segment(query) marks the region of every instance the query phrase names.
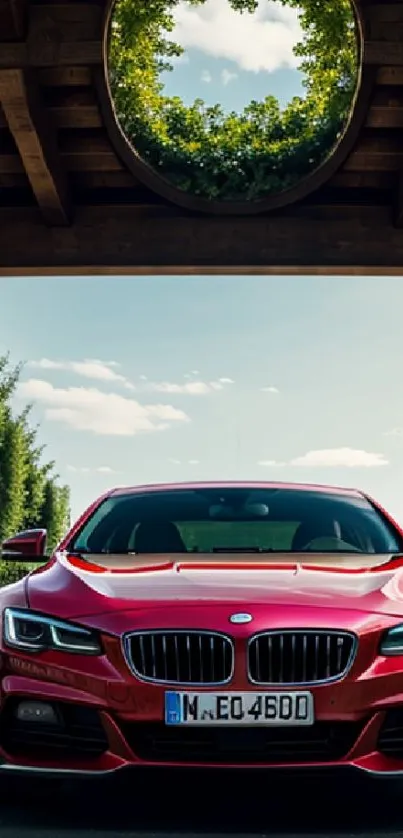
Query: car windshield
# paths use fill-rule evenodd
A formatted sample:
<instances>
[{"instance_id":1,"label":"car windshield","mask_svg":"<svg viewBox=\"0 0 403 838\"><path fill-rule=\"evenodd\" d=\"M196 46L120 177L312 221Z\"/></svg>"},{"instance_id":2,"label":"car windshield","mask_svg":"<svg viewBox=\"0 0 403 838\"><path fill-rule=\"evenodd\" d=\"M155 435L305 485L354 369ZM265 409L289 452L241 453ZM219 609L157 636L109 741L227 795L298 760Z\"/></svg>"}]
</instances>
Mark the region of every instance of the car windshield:
<instances>
[{"instance_id":1,"label":"car windshield","mask_svg":"<svg viewBox=\"0 0 403 838\"><path fill-rule=\"evenodd\" d=\"M68 550L85 554L129 554L200 553L205 554L234 553L298 553L302 552L383 554L402 552L403 546L399 534L375 507L363 496L338 492L284 488L255 489L239 488L197 488L187 490L151 491L114 494L100 504L68 545Z\"/></svg>"}]
</instances>

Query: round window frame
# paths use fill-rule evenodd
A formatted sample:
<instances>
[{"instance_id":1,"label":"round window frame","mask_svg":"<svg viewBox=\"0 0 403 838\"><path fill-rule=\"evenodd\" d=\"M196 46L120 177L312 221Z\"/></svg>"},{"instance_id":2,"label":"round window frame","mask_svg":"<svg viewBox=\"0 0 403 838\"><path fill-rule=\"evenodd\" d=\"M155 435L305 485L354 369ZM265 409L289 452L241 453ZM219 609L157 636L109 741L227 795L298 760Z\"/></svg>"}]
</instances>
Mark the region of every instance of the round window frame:
<instances>
[{"instance_id":1,"label":"round window frame","mask_svg":"<svg viewBox=\"0 0 403 838\"><path fill-rule=\"evenodd\" d=\"M113 11L117 0L106 0L102 34L102 71L98 74L97 85L101 111L108 136L120 160L140 183L170 203L192 212L216 216L250 216L259 215L283 208L303 200L328 182L340 168L353 149L367 116L375 81L375 68L365 62L366 33L364 15L360 0L350 0L356 23L357 43L359 57L356 88L344 130L338 142L324 162L290 188L255 201L228 201L212 200L186 192L178 188L142 158L125 134L118 120L109 81L109 41Z\"/></svg>"}]
</instances>

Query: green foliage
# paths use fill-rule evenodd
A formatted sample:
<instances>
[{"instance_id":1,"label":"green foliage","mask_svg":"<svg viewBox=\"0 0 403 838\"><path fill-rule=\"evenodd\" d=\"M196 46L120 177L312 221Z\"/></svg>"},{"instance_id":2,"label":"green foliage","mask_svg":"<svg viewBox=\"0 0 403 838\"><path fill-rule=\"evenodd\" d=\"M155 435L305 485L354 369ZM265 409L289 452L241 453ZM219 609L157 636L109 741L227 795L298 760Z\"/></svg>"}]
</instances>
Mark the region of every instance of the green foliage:
<instances>
[{"instance_id":1,"label":"green foliage","mask_svg":"<svg viewBox=\"0 0 403 838\"><path fill-rule=\"evenodd\" d=\"M183 49L167 37L174 27L173 11L179 0L117 0L112 17L109 50L109 79L117 117L122 129L141 157L162 175L181 189L204 198L223 200L255 200L291 187L324 162L334 148L347 122L357 83L358 59L356 24L350 0L278 0L282 5L297 8L304 37L294 50L300 61L300 68L304 75L305 98L296 97L282 110L277 99L269 95L261 102L252 100L242 113L225 113L219 104L209 108L201 99L186 107L179 97L166 97L159 77L162 70L172 69L170 59L183 53ZM233 8L243 14L253 14L257 6L256 0L227 0ZM201 5L207 0L188 0L189 5Z\"/></svg>"},{"instance_id":2,"label":"green foliage","mask_svg":"<svg viewBox=\"0 0 403 838\"><path fill-rule=\"evenodd\" d=\"M60 487L55 483L54 479L48 479L45 484L44 491L43 502L39 517L39 525L47 530L47 542L48 552L51 553L58 543L63 533L68 529L69 521L70 493L68 486Z\"/></svg>"},{"instance_id":3,"label":"green foliage","mask_svg":"<svg viewBox=\"0 0 403 838\"><path fill-rule=\"evenodd\" d=\"M17 532L28 528L45 527L48 531L48 542L47 549L50 554L69 526L69 488L58 484L53 462L43 463L42 456L44 448L36 443L37 429L30 426L29 421L30 408L26 408L19 416L13 413L11 403L19 378L21 368L9 369L8 356L0 357L0 543ZM20 578L30 570L32 565L17 563L0 562L0 585L8 584Z\"/></svg>"}]
</instances>

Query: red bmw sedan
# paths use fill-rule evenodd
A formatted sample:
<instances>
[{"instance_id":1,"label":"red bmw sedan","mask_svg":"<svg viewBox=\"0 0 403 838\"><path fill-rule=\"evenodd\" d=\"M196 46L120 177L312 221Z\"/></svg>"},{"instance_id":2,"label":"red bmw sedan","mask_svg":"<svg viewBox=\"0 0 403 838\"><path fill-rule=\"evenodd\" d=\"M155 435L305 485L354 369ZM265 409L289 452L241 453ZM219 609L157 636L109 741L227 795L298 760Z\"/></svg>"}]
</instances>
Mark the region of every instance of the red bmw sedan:
<instances>
[{"instance_id":1,"label":"red bmw sedan","mask_svg":"<svg viewBox=\"0 0 403 838\"><path fill-rule=\"evenodd\" d=\"M2 559L39 563L24 579L0 590L0 771L43 773L99 776L131 766L291 769L351 767L382 777L403 773L403 532L387 513L361 491L322 486L274 483L222 482L147 486L112 490L90 506L50 557L45 557L46 533L41 529L20 533L2 545Z\"/></svg>"}]
</instances>

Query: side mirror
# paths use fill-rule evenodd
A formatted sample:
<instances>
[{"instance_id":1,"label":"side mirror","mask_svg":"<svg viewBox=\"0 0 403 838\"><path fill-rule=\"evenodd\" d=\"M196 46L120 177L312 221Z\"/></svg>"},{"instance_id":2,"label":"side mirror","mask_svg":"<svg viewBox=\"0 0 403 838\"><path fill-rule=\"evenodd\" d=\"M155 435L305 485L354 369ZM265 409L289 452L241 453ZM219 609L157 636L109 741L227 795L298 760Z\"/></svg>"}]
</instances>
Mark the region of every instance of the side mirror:
<instances>
[{"instance_id":1,"label":"side mirror","mask_svg":"<svg viewBox=\"0 0 403 838\"><path fill-rule=\"evenodd\" d=\"M0 560L7 561L37 563L41 563L47 561L48 557L45 556L47 533L46 529L33 529L18 533L1 544L0 556Z\"/></svg>"}]
</instances>

